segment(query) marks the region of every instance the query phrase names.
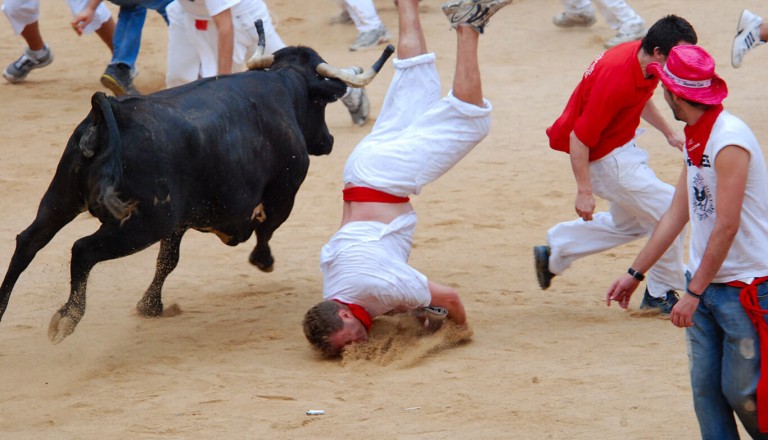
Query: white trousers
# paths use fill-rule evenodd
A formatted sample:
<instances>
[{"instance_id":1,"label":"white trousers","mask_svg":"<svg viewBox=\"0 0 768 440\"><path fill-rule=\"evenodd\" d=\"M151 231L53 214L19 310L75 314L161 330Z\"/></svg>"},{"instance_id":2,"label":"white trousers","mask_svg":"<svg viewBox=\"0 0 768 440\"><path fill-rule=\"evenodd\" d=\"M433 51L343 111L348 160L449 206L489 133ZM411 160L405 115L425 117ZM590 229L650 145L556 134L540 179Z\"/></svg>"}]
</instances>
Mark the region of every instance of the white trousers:
<instances>
[{"instance_id":1,"label":"white trousers","mask_svg":"<svg viewBox=\"0 0 768 440\"><path fill-rule=\"evenodd\" d=\"M2 6L3 11L7 17L15 33L20 34L26 26L39 20L39 8L40 0L5 0ZM96 10L93 21L84 29L85 33L89 34L100 28L111 16L109 9L102 2ZM68 5L73 15L78 13L86 7L88 0L67 0Z\"/></svg>"},{"instance_id":2,"label":"white trousers","mask_svg":"<svg viewBox=\"0 0 768 440\"><path fill-rule=\"evenodd\" d=\"M670 206L675 188L660 180L648 165L648 154L632 142L615 150L610 155L589 164L590 174L594 194L610 202L609 212L594 213L592 221L576 220L557 224L548 231L548 243L551 248L549 270L555 274L561 274L577 259L613 248L649 236L662 216ZM685 290L685 268L683 262L683 232L647 274L647 284L650 295L661 298L668 290Z\"/></svg>"},{"instance_id":3,"label":"white trousers","mask_svg":"<svg viewBox=\"0 0 768 440\"><path fill-rule=\"evenodd\" d=\"M492 105L485 99L483 108L460 100L450 93L441 99L441 85L435 65L435 54L429 53L406 59L394 59L395 72L378 117L370 134L360 141L348 158L343 174L344 182L375 189L403 197L419 194L423 186L435 180L446 173L478 144L490 131Z\"/></svg>"},{"instance_id":4,"label":"white trousers","mask_svg":"<svg viewBox=\"0 0 768 440\"><path fill-rule=\"evenodd\" d=\"M198 30L195 25L195 18L186 13L177 2L172 2L166 9L169 21L169 35L166 80L166 86L170 88L191 82L200 78L214 76L218 73L218 32L213 20L207 20L207 30ZM275 29L269 15L263 16L253 13L257 8L232 17L234 32L233 73L242 71L247 60L255 51L258 44L258 37L254 24L257 19L262 19L265 33L265 53L272 53L286 46Z\"/></svg>"},{"instance_id":5,"label":"white trousers","mask_svg":"<svg viewBox=\"0 0 768 440\"><path fill-rule=\"evenodd\" d=\"M382 23L372 0L337 0L341 8L346 9L353 21L359 33L377 29L382 26Z\"/></svg>"},{"instance_id":6,"label":"white trousers","mask_svg":"<svg viewBox=\"0 0 768 440\"><path fill-rule=\"evenodd\" d=\"M626 24L633 24L644 21L624 0L595 0L596 5L611 28L617 29ZM591 0L561 0L566 12L573 13L589 13L594 14L594 10Z\"/></svg>"}]
</instances>

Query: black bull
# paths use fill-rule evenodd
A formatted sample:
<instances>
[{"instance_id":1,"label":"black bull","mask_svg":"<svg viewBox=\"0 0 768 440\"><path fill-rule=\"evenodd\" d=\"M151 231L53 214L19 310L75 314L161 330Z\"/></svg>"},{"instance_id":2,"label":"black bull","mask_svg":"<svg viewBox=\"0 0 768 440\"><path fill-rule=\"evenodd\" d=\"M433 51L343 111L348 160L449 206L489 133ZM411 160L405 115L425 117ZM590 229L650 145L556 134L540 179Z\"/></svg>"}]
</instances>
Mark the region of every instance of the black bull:
<instances>
[{"instance_id":1,"label":"black bull","mask_svg":"<svg viewBox=\"0 0 768 440\"><path fill-rule=\"evenodd\" d=\"M67 302L52 316L48 336L56 344L73 332L85 312L87 278L93 266L100 262L133 254L161 241L154 279L137 305L140 316L161 316L163 309L161 289L166 278L178 263L181 239L188 229L216 233L225 244L233 246L246 241L255 231L256 245L248 259L261 270L272 271L274 261L268 243L275 230L289 217L298 190L308 171L309 155L330 154L334 142L325 122L325 106L345 94L346 83L317 74L317 66L324 62L314 50L304 47L289 47L276 52L269 70L257 70L201 80L146 96L115 99L98 92L92 96L92 109L71 135L51 183L41 201L34 222L16 237L16 247L0 289L0 320L6 309L15 283L39 251L67 224L86 209L102 223L96 232L73 243L71 259L71 291ZM377 72L391 50L374 65Z\"/></svg>"}]
</instances>

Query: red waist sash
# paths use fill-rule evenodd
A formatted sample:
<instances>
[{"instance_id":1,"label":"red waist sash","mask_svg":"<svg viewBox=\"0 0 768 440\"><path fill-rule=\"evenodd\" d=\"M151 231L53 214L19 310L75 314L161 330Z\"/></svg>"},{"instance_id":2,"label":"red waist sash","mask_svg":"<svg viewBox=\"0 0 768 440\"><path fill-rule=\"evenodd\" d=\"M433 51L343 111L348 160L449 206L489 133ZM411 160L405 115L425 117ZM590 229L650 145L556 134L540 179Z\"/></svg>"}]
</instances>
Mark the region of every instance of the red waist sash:
<instances>
[{"instance_id":1,"label":"red waist sash","mask_svg":"<svg viewBox=\"0 0 768 440\"><path fill-rule=\"evenodd\" d=\"M741 288L740 295L740 301L750 319L755 327L760 343L760 368L761 370L756 392L757 405L758 427L760 432L764 433L768 432L768 323L764 320L764 315L768 314L768 310L761 309L758 299L758 292L756 286L768 280L768 277L760 277L754 279L750 285L740 281L734 281L726 283L729 286Z\"/></svg>"},{"instance_id":2,"label":"red waist sash","mask_svg":"<svg viewBox=\"0 0 768 440\"><path fill-rule=\"evenodd\" d=\"M400 197L385 192L370 188L364 187L356 186L343 189L343 201L360 202L398 203L408 203L410 199L407 197Z\"/></svg>"}]
</instances>

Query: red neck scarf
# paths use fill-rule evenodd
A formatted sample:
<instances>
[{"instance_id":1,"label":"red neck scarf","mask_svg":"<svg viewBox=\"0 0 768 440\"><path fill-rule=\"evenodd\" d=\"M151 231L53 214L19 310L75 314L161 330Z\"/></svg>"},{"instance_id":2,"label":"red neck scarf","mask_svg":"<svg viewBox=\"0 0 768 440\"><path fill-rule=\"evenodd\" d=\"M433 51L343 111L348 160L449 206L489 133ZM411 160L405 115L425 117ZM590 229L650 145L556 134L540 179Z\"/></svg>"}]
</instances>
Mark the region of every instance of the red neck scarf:
<instances>
[{"instance_id":1,"label":"red neck scarf","mask_svg":"<svg viewBox=\"0 0 768 440\"><path fill-rule=\"evenodd\" d=\"M740 301L746 312L756 329L760 343L761 370L756 392L757 404L758 427L760 432L764 433L768 432L768 323L764 320L764 315L768 314L768 310L761 309L758 299L758 294L756 286L768 280L768 277L760 277L754 279L750 285L740 281L734 281L727 283L729 286L741 288L740 297Z\"/></svg>"},{"instance_id":2,"label":"red neck scarf","mask_svg":"<svg viewBox=\"0 0 768 440\"><path fill-rule=\"evenodd\" d=\"M702 161L704 152L714 124L718 116L723 110L723 105L715 105L704 112L695 124L685 126L684 131L686 138L686 145L685 145L689 160L696 166L699 167Z\"/></svg>"},{"instance_id":3,"label":"red neck scarf","mask_svg":"<svg viewBox=\"0 0 768 440\"><path fill-rule=\"evenodd\" d=\"M347 306L350 310L353 316L361 322L365 328L367 332L369 332L372 324L372 318L370 314L361 306L354 304L347 303L334 299L336 302Z\"/></svg>"}]
</instances>

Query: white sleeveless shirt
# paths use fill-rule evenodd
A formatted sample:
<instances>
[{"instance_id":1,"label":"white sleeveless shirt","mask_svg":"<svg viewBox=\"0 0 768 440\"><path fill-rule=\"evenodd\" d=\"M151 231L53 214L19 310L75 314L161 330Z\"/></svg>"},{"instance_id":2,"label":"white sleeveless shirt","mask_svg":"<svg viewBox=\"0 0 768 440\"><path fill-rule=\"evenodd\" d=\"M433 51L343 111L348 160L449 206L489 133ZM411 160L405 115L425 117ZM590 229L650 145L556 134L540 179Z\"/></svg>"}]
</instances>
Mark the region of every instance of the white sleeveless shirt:
<instances>
[{"instance_id":1,"label":"white sleeveless shirt","mask_svg":"<svg viewBox=\"0 0 768 440\"><path fill-rule=\"evenodd\" d=\"M750 153L750 159L745 194L742 209L739 229L724 262L712 282L721 283L768 275L768 173L763 154L757 140L749 127L740 119L724 110L717 118L705 149L701 166L697 167L691 163L686 154L689 212L691 231L691 242L689 252L689 267L692 273L698 270L716 221L717 191L717 175L714 167L716 155L727 146L734 145L742 148Z\"/></svg>"}]
</instances>

